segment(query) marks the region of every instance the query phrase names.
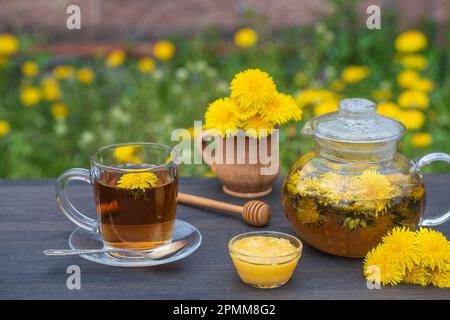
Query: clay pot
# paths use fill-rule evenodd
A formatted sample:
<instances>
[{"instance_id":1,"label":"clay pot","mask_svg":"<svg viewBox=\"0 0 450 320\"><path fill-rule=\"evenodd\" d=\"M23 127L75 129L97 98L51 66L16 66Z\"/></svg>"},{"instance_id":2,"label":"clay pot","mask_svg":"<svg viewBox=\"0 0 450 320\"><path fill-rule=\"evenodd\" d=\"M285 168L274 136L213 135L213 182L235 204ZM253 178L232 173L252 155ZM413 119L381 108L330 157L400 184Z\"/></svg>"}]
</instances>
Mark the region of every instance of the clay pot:
<instances>
[{"instance_id":1,"label":"clay pot","mask_svg":"<svg viewBox=\"0 0 450 320\"><path fill-rule=\"evenodd\" d=\"M256 139L246 136L244 132L240 132L242 140L238 144L238 137L232 137L224 138L219 136L211 137L211 143L204 140L209 138L205 134L197 139L197 144L202 154L203 159L210 167L217 177L223 183L223 191L228 194L236 197L245 198L251 198L260 197L268 194L272 191L273 185L280 173L278 132L261 139ZM215 151L211 152L206 152L212 143L217 146ZM216 153L219 148L222 150L222 154Z\"/></svg>"}]
</instances>

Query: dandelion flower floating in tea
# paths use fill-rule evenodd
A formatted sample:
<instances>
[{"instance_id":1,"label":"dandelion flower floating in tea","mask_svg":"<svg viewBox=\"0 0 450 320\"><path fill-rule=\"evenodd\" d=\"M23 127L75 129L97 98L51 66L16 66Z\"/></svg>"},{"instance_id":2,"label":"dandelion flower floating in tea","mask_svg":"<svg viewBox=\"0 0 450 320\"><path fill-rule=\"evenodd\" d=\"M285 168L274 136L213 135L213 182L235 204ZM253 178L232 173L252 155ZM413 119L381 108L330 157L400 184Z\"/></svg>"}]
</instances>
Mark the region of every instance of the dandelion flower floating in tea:
<instances>
[{"instance_id":1,"label":"dandelion flower floating in tea","mask_svg":"<svg viewBox=\"0 0 450 320\"><path fill-rule=\"evenodd\" d=\"M122 189L126 189L132 191L136 190L143 191L154 187L157 185L158 179L154 173L144 172L142 173L135 173L125 174L121 176L117 183L116 187Z\"/></svg>"}]
</instances>

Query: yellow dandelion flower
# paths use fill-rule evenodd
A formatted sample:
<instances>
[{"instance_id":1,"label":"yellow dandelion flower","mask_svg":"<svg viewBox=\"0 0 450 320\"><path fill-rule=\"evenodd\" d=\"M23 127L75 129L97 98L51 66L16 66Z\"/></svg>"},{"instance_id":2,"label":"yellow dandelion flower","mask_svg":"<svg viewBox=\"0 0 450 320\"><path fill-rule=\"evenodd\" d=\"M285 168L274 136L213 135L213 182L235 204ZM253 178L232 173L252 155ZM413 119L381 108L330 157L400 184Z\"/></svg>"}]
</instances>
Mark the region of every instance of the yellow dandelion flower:
<instances>
[{"instance_id":1,"label":"yellow dandelion flower","mask_svg":"<svg viewBox=\"0 0 450 320\"><path fill-rule=\"evenodd\" d=\"M69 113L69 109L65 104L61 103L54 103L50 106L50 110L51 114L55 120L62 120L66 119Z\"/></svg>"},{"instance_id":2,"label":"yellow dandelion flower","mask_svg":"<svg viewBox=\"0 0 450 320\"><path fill-rule=\"evenodd\" d=\"M359 82L364 79L369 75L369 68L366 66L357 65L353 65L348 67L347 67L342 71L341 76L342 80L347 83L351 84Z\"/></svg>"},{"instance_id":3,"label":"yellow dandelion flower","mask_svg":"<svg viewBox=\"0 0 450 320\"><path fill-rule=\"evenodd\" d=\"M355 199L358 199L355 205L365 210L374 212L375 216L386 211L389 205L389 200L400 195L401 191L399 187L390 183L386 176L378 173L377 170L369 169L365 170L361 175L353 177L352 186L354 187Z\"/></svg>"},{"instance_id":4,"label":"yellow dandelion flower","mask_svg":"<svg viewBox=\"0 0 450 320\"><path fill-rule=\"evenodd\" d=\"M59 84L57 80L49 77L42 80L41 85L42 96L44 100L49 101L56 101L60 99L62 95L62 93L60 89Z\"/></svg>"},{"instance_id":5,"label":"yellow dandelion flower","mask_svg":"<svg viewBox=\"0 0 450 320\"><path fill-rule=\"evenodd\" d=\"M0 120L0 138L5 136L8 135L11 129L10 124L8 121L4 120Z\"/></svg>"},{"instance_id":6,"label":"yellow dandelion flower","mask_svg":"<svg viewBox=\"0 0 450 320\"><path fill-rule=\"evenodd\" d=\"M338 100L336 99L328 99L330 100L325 100L320 102L315 105L313 111L315 116L317 116L332 112L338 111L339 107Z\"/></svg>"},{"instance_id":7,"label":"yellow dandelion flower","mask_svg":"<svg viewBox=\"0 0 450 320\"><path fill-rule=\"evenodd\" d=\"M420 260L419 255L417 248L418 239L417 238L415 232L411 231L405 227L397 227L387 233L383 238L383 249L388 256L392 259L400 266L405 270L412 270L415 264L418 264Z\"/></svg>"},{"instance_id":8,"label":"yellow dandelion flower","mask_svg":"<svg viewBox=\"0 0 450 320\"><path fill-rule=\"evenodd\" d=\"M21 71L24 77L28 78L32 78L38 74L39 72L39 67L35 62L31 61L25 61L21 66Z\"/></svg>"},{"instance_id":9,"label":"yellow dandelion flower","mask_svg":"<svg viewBox=\"0 0 450 320\"><path fill-rule=\"evenodd\" d=\"M434 269L436 270L431 271L430 282L435 286L441 288L450 288L450 266L448 266L446 270Z\"/></svg>"},{"instance_id":10,"label":"yellow dandelion flower","mask_svg":"<svg viewBox=\"0 0 450 320\"><path fill-rule=\"evenodd\" d=\"M320 181L317 177L313 177L307 176L302 178L302 175L304 175L304 171L298 172L301 179L298 183L297 186L298 193L303 196L308 196L321 194L322 190L322 186Z\"/></svg>"},{"instance_id":11,"label":"yellow dandelion flower","mask_svg":"<svg viewBox=\"0 0 450 320\"><path fill-rule=\"evenodd\" d=\"M425 117L423 113L417 110L407 110L405 111L401 111L397 117L396 119L403 123L407 129L413 130L421 128L424 125L425 121Z\"/></svg>"},{"instance_id":12,"label":"yellow dandelion flower","mask_svg":"<svg viewBox=\"0 0 450 320\"><path fill-rule=\"evenodd\" d=\"M69 65L62 65L55 67L52 72L55 78L60 80L67 79L73 76L73 75L75 71L74 67L73 67Z\"/></svg>"},{"instance_id":13,"label":"yellow dandelion flower","mask_svg":"<svg viewBox=\"0 0 450 320\"><path fill-rule=\"evenodd\" d=\"M106 56L105 64L109 67L112 68L116 68L123 64L124 63L126 59L126 55L124 51L122 50L115 50L111 52Z\"/></svg>"},{"instance_id":14,"label":"yellow dandelion flower","mask_svg":"<svg viewBox=\"0 0 450 320\"><path fill-rule=\"evenodd\" d=\"M269 74L259 69L248 69L238 73L231 82L231 97L236 99L239 104L246 109L255 109L260 110L274 97L277 91L273 80Z\"/></svg>"},{"instance_id":15,"label":"yellow dandelion flower","mask_svg":"<svg viewBox=\"0 0 450 320\"><path fill-rule=\"evenodd\" d=\"M399 86L405 88L409 88L413 86L420 78L420 76L416 71L412 70L402 70L397 76L397 82Z\"/></svg>"},{"instance_id":16,"label":"yellow dandelion flower","mask_svg":"<svg viewBox=\"0 0 450 320\"><path fill-rule=\"evenodd\" d=\"M428 267L433 270L437 268L440 270L447 270L448 267L450 267L450 243L443 234L437 231L426 228L421 228L417 233L417 237L418 241L417 248L419 253L420 259L420 263L422 267Z\"/></svg>"},{"instance_id":17,"label":"yellow dandelion flower","mask_svg":"<svg viewBox=\"0 0 450 320\"><path fill-rule=\"evenodd\" d=\"M330 85L331 89L338 92L343 91L346 87L346 83L341 80L333 80Z\"/></svg>"},{"instance_id":18,"label":"yellow dandelion flower","mask_svg":"<svg viewBox=\"0 0 450 320\"><path fill-rule=\"evenodd\" d=\"M158 182L158 177L153 173L145 172L140 173L131 173L122 175L118 181L116 187L122 189L146 191L144 190L150 189L156 186Z\"/></svg>"},{"instance_id":19,"label":"yellow dandelion flower","mask_svg":"<svg viewBox=\"0 0 450 320\"><path fill-rule=\"evenodd\" d=\"M155 43L153 47L153 54L158 60L165 61L171 60L175 53L175 45L171 42L166 40L162 40Z\"/></svg>"},{"instance_id":20,"label":"yellow dandelion flower","mask_svg":"<svg viewBox=\"0 0 450 320\"><path fill-rule=\"evenodd\" d=\"M317 224L320 220L320 214L318 210L318 206L316 202L309 199L300 199L297 206L297 217L298 221L304 224Z\"/></svg>"},{"instance_id":21,"label":"yellow dandelion flower","mask_svg":"<svg viewBox=\"0 0 450 320\"><path fill-rule=\"evenodd\" d=\"M154 60L152 58L148 57L143 57L145 58L142 58L138 61L137 66L138 70L142 73L150 73L154 71L156 66L156 64Z\"/></svg>"},{"instance_id":22,"label":"yellow dandelion flower","mask_svg":"<svg viewBox=\"0 0 450 320\"><path fill-rule=\"evenodd\" d=\"M287 192L293 196L297 195L299 193L299 189L297 187L300 180L300 176L298 171L296 171L296 172L289 175L286 184L286 190L289 191Z\"/></svg>"},{"instance_id":23,"label":"yellow dandelion flower","mask_svg":"<svg viewBox=\"0 0 450 320\"><path fill-rule=\"evenodd\" d=\"M408 108L412 108L425 109L429 107L430 102L428 97L424 92L415 90L408 90L401 93L398 98L398 103L401 107Z\"/></svg>"},{"instance_id":24,"label":"yellow dandelion flower","mask_svg":"<svg viewBox=\"0 0 450 320\"><path fill-rule=\"evenodd\" d=\"M31 86L25 86L21 91L20 98L21 102L24 106L29 107L33 106L39 103L41 99L41 92L37 87Z\"/></svg>"},{"instance_id":25,"label":"yellow dandelion flower","mask_svg":"<svg viewBox=\"0 0 450 320\"><path fill-rule=\"evenodd\" d=\"M392 97L392 93L391 89L387 88L383 89L380 88L373 91L372 94L373 98L378 102L383 101L387 101Z\"/></svg>"},{"instance_id":26,"label":"yellow dandelion flower","mask_svg":"<svg viewBox=\"0 0 450 320\"><path fill-rule=\"evenodd\" d=\"M237 106L234 100L227 97L227 98L218 99L213 102L209 105L207 110L205 114L205 128L215 130L222 136L230 135L234 135L239 126L239 119L236 114Z\"/></svg>"},{"instance_id":27,"label":"yellow dandelion flower","mask_svg":"<svg viewBox=\"0 0 450 320\"><path fill-rule=\"evenodd\" d=\"M384 102L378 103L377 108L377 113L387 117L393 118L397 119L401 112L401 111L397 104L394 103L389 101Z\"/></svg>"},{"instance_id":28,"label":"yellow dandelion flower","mask_svg":"<svg viewBox=\"0 0 450 320\"><path fill-rule=\"evenodd\" d=\"M248 48L253 46L257 43L258 39L258 35L256 31L254 29L250 28L242 28L235 33L234 38L234 43L238 46L244 48Z\"/></svg>"},{"instance_id":29,"label":"yellow dandelion flower","mask_svg":"<svg viewBox=\"0 0 450 320\"><path fill-rule=\"evenodd\" d=\"M402 281L404 276L404 272L401 267L392 260L390 258L383 249L383 245L379 245L379 246L371 250L366 256L364 260L363 269L364 275L366 279L371 281L374 283L384 285L397 285Z\"/></svg>"},{"instance_id":30,"label":"yellow dandelion flower","mask_svg":"<svg viewBox=\"0 0 450 320\"><path fill-rule=\"evenodd\" d=\"M285 123L295 117L298 121L301 116L301 111L293 97L282 93L276 93L270 101L260 110L260 114L265 121L278 124L280 125Z\"/></svg>"},{"instance_id":31,"label":"yellow dandelion flower","mask_svg":"<svg viewBox=\"0 0 450 320\"><path fill-rule=\"evenodd\" d=\"M395 46L396 50L403 52L411 53L412 52L416 52L422 50L427 47L427 39L425 35L421 32L416 30L410 30L402 33L396 38L395 42Z\"/></svg>"},{"instance_id":32,"label":"yellow dandelion flower","mask_svg":"<svg viewBox=\"0 0 450 320\"><path fill-rule=\"evenodd\" d=\"M349 176L333 173L335 172L327 172L323 174L318 180L320 187L316 191L328 198L330 202L334 203L338 203L343 200L347 201L351 201L353 199L354 195L352 178Z\"/></svg>"},{"instance_id":33,"label":"yellow dandelion flower","mask_svg":"<svg viewBox=\"0 0 450 320\"><path fill-rule=\"evenodd\" d=\"M411 89L428 93L432 91L434 86L434 82L429 79L421 78L412 84Z\"/></svg>"},{"instance_id":34,"label":"yellow dandelion flower","mask_svg":"<svg viewBox=\"0 0 450 320\"><path fill-rule=\"evenodd\" d=\"M80 83L85 84L90 84L94 81L95 77L95 75L92 69L88 67L82 67L84 68L80 68L77 72L77 78Z\"/></svg>"},{"instance_id":35,"label":"yellow dandelion flower","mask_svg":"<svg viewBox=\"0 0 450 320\"><path fill-rule=\"evenodd\" d=\"M430 146L432 142L432 137L430 133L426 132L417 132L419 133L415 133L411 138L411 145L417 148L422 148Z\"/></svg>"},{"instance_id":36,"label":"yellow dandelion flower","mask_svg":"<svg viewBox=\"0 0 450 320\"><path fill-rule=\"evenodd\" d=\"M116 148L115 147L113 154L113 156L119 163L124 164L130 164L128 163L137 164L141 164L142 160L140 156L136 154L137 152L140 148L136 146L120 146Z\"/></svg>"},{"instance_id":37,"label":"yellow dandelion flower","mask_svg":"<svg viewBox=\"0 0 450 320\"><path fill-rule=\"evenodd\" d=\"M271 134L272 132L273 127L274 127L272 123L264 120L261 116L257 115L248 119L244 122L243 127L247 135L252 138L259 138L257 139L263 138Z\"/></svg>"},{"instance_id":38,"label":"yellow dandelion flower","mask_svg":"<svg viewBox=\"0 0 450 320\"><path fill-rule=\"evenodd\" d=\"M412 269L407 271L404 278L404 282L408 284L415 284L423 286L426 286L430 284L431 276L430 271L426 268L421 268L420 266L416 265L412 268Z\"/></svg>"},{"instance_id":39,"label":"yellow dandelion flower","mask_svg":"<svg viewBox=\"0 0 450 320\"><path fill-rule=\"evenodd\" d=\"M335 93L329 90L323 89L306 89L298 93L296 98L299 105L302 108L308 105L313 105L326 100L333 100L331 99L337 100L336 95Z\"/></svg>"},{"instance_id":40,"label":"yellow dandelion flower","mask_svg":"<svg viewBox=\"0 0 450 320\"><path fill-rule=\"evenodd\" d=\"M16 53L19 48L19 44L18 39L14 36L10 34L0 34L0 56L8 56L13 54Z\"/></svg>"},{"instance_id":41,"label":"yellow dandelion flower","mask_svg":"<svg viewBox=\"0 0 450 320\"><path fill-rule=\"evenodd\" d=\"M424 56L417 54L410 54L400 58L400 63L406 68L419 70L423 70L428 67L428 62L426 58Z\"/></svg>"}]
</instances>

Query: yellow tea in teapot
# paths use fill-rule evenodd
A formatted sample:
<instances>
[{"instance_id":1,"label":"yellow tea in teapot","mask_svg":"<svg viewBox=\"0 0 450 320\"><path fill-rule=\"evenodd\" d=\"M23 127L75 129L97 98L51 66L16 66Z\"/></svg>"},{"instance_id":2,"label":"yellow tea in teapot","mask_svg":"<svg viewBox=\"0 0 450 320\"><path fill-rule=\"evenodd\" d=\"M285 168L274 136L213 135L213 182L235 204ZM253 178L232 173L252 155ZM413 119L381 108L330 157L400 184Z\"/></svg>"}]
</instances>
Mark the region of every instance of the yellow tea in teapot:
<instances>
[{"instance_id":1,"label":"yellow tea in teapot","mask_svg":"<svg viewBox=\"0 0 450 320\"><path fill-rule=\"evenodd\" d=\"M382 236L389 229L397 225L407 226L413 228L417 226L424 206L425 196L423 185L420 177L399 173L385 174L379 171L376 167L352 174L342 174L331 171L319 172L309 172L301 168L295 168L289 173L284 186L283 199L283 205L286 213L291 223L300 235L310 244L320 250L337 255L355 257L364 256L368 251L379 243Z\"/></svg>"}]
</instances>

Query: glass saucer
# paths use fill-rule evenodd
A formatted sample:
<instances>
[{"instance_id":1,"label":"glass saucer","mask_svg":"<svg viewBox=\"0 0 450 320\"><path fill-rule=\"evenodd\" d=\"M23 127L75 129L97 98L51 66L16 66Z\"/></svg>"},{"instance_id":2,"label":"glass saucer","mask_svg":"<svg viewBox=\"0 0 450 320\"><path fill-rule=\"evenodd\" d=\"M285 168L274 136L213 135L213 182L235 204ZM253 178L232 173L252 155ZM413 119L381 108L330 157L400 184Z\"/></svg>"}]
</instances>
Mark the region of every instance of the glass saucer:
<instances>
[{"instance_id":1,"label":"glass saucer","mask_svg":"<svg viewBox=\"0 0 450 320\"><path fill-rule=\"evenodd\" d=\"M188 241L187 245L179 251L172 255L164 259L153 260L147 259L128 259L124 257L118 257L107 253L103 253L84 255L79 255L83 258L97 263L114 266L125 267L141 267L161 265L176 261L186 257L193 253L200 245L202 240L202 237L198 229L192 225L182 220L177 219L175 223L173 241L184 240ZM72 233L69 238L69 246L73 249L99 249L103 248L103 243L100 234L95 232L91 232L77 227Z\"/></svg>"}]
</instances>

